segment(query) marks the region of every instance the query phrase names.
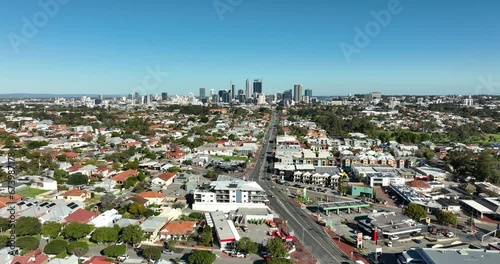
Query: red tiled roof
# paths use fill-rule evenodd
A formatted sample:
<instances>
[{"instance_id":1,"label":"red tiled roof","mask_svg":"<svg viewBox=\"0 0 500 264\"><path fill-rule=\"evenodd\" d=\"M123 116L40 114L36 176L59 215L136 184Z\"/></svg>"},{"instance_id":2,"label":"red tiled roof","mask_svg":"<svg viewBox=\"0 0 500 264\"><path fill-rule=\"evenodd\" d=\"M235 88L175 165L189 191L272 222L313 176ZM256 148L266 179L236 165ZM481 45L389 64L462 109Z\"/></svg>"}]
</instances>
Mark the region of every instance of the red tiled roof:
<instances>
[{"instance_id":1,"label":"red tiled roof","mask_svg":"<svg viewBox=\"0 0 500 264\"><path fill-rule=\"evenodd\" d=\"M114 176L110 178L111 180L123 182L127 180L129 177L136 176L138 175L138 171L129 169L130 170L128 170L121 172Z\"/></svg>"},{"instance_id":2,"label":"red tiled roof","mask_svg":"<svg viewBox=\"0 0 500 264\"><path fill-rule=\"evenodd\" d=\"M115 262L106 261L107 256L95 256L85 262L83 263L86 264L112 264Z\"/></svg>"},{"instance_id":3,"label":"red tiled roof","mask_svg":"<svg viewBox=\"0 0 500 264\"><path fill-rule=\"evenodd\" d=\"M86 224L92 220L99 215L97 212L95 212L89 211L81 208L77 210L69 215L65 218L63 219L67 222L75 222L84 223Z\"/></svg>"},{"instance_id":4,"label":"red tiled roof","mask_svg":"<svg viewBox=\"0 0 500 264\"><path fill-rule=\"evenodd\" d=\"M168 223L161 229L160 234L169 235L186 235L191 233L197 222L193 221L179 221L177 222L172 222Z\"/></svg>"},{"instance_id":5,"label":"red tiled roof","mask_svg":"<svg viewBox=\"0 0 500 264\"><path fill-rule=\"evenodd\" d=\"M78 157L78 153L72 152L65 152L61 153L61 154L69 158L74 158Z\"/></svg>"},{"instance_id":6,"label":"red tiled roof","mask_svg":"<svg viewBox=\"0 0 500 264\"><path fill-rule=\"evenodd\" d=\"M140 197L147 198L162 198L166 197L166 195L162 193L150 191L146 191L148 192L142 192L138 194Z\"/></svg>"},{"instance_id":7,"label":"red tiled roof","mask_svg":"<svg viewBox=\"0 0 500 264\"><path fill-rule=\"evenodd\" d=\"M28 253L23 256L16 256L12 259L11 263L28 264L43 264L48 263L48 259L49 260L48 256L44 254L40 248L38 248Z\"/></svg>"},{"instance_id":8,"label":"red tiled roof","mask_svg":"<svg viewBox=\"0 0 500 264\"><path fill-rule=\"evenodd\" d=\"M77 171L85 166L78 164L77 164L75 165L74 165L66 169L69 172L73 172Z\"/></svg>"},{"instance_id":9,"label":"red tiled roof","mask_svg":"<svg viewBox=\"0 0 500 264\"><path fill-rule=\"evenodd\" d=\"M74 189L70 190L60 195L65 196L82 196L82 194L85 194L89 191L79 189Z\"/></svg>"},{"instance_id":10,"label":"red tiled roof","mask_svg":"<svg viewBox=\"0 0 500 264\"><path fill-rule=\"evenodd\" d=\"M162 179L163 181L167 181L174 177L175 177L176 173L174 172L167 172L165 173L164 173L158 176L158 178Z\"/></svg>"},{"instance_id":11,"label":"red tiled roof","mask_svg":"<svg viewBox=\"0 0 500 264\"><path fill-rule=\"evenodd\" d=\"M413 180L415 181L407 182L406 184L411 187L413 188L426 189L431 187L426 183L426 182L418 180Z\"/></svg>"}]
</instances>

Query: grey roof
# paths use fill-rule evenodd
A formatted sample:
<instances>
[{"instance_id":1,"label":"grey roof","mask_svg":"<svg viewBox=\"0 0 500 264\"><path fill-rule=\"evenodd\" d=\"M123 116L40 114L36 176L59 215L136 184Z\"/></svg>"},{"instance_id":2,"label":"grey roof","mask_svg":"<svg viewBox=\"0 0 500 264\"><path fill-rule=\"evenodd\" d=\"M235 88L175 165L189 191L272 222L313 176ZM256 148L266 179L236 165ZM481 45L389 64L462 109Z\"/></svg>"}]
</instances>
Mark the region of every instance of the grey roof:
<instances>
[{"instance_id":1,"label":"grey roof","mask_svg":"<svg viewBox=\"0 0 500 264\"><path fill-rule=\"evenodd\" d=\"M500 256L500 251L496 251L476 249L459 249L421 248L417 248L416 250L424 261L424 263L432 264L465 263L497 264Z\"/></svg>"},{"instance_id":2,"label":"grey roof","mask_svg":"<svg viewBox=\"0 0 500 264\"><path fill-rule=\"evenodd\" d=\"M150 217L143 222L140 226L143 231L148 232L154 232L158 230L166 224L168 218L166 217L152 216L154 217Z\"/></svg>"},{"instance_id":3,"label":"grey roof","mask_svg":"<svg viewBox=\"0 0 500 264\"><path fill-rule=\"evenodd\" d=\"M236 209L236 214L243 215L266 215L270 214L270 211L266 208L248 208L240 207L237 211Z\"/></svg>"},{"instance_id":4,"label":"grey roof","mask_svg":"<svg viewBox=\"0 0 500 264\"><path fill-rule=\"evenodd\" d=\"M122 218L115 222L120 228L126 227L130 225L134 225L138 223L139 221L140 220L126 218Z\"/></svg>"}]
</instances>

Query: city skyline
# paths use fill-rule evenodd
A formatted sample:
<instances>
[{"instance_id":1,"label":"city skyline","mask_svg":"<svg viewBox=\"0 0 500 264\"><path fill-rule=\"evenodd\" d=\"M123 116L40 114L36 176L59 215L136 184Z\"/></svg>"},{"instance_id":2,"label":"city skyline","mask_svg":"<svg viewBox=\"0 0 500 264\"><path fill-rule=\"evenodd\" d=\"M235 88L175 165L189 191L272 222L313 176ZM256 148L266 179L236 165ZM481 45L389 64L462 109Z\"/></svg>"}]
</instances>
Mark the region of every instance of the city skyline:
<instances>
[{"instance_id":1,"label":"city skyline","mask_svg":"<svg viewBox=\"0 0 500 264\"><path fill-rule=\"evenodd\" d=\"M318 96L359 94L375 91L393 95L500 94L500 68L497 63L500 58L498 47L500 36L492 33L500 30L496 11L500 3L490 0L472 4L445 0L437 3L432 1L364 1L360 3L318 0L314 4L302 1L242 1L224 10L218 8L210 1L173 2L153 1L147 3L125 0L119 3L90 1L60 1L57 10L35 2L8 1L0 12L3 19L0 32L4 39L0 44L0 95L16 92L29 93L65 93L69 92L93 94L133 94L137 86L143 86L145 77L154 77L148 90L151 94L160 94L164 91L174 94L185 95L202 87L219 90L227 86L228 80L233 80L236 90L246 87L245 80L257 77L265 80L265 93L276 93L292 88L294 84L301 83L305 89L313 89ZM255 20L255 13L259 13L259 21Z\"/></svg>"}]
</instances>

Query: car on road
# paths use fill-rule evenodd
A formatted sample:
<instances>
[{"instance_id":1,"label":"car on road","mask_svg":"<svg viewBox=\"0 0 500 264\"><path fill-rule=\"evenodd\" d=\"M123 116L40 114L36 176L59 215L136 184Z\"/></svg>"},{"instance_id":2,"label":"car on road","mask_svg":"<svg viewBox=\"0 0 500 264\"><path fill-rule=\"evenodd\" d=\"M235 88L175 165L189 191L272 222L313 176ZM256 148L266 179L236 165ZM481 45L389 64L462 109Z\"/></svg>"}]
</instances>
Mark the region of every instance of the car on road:
<instances>
[{"instance_id":1,"label":"car on road","mask_svg":"<svg viewBox=\"0 0 500 264\"><path fill-rule=\"evenodd\" d=\"M455 236L456 235L452 232L449 232L445 235L450 238Z\"/></svg>"},{"instance_id":2,"label":"car on road","mask_svg":"<svg viewBox=\"0 0 500 264\"><path fill-rule=\"evenodd\" d=\"M122 245L123 243L123 241L118 241L117 240L116 245Z\"/></svg>"},{"instance_id":3,"label":"car on road","mask_svg":"<svg viewBox=\"0 0 500 264\"><path fill-rule=\"evenodd\" d=\"M241 258L245 258L246 257L245 254L244 254L240 252L237 252L231 255L233 257Z\"/></svg>"},{"instance_id":4,"label":"car on road","mask_svg":"<svg viewBox=\"0 0 500 264\"><path fill-rule=\"evenodd\" d=\"M390 240L394 240L392 241L397 240L400 238L397 236L392 236L391 235Z\"/></svg>"},{"instance_id":5,"label":"car on road","mask_svg":"<svg viewBox=\"0 0 500 264\"><path fill-rule=\"evenodd\" d=\"M390 240L388 243L387 241L387 246L390 247L394 246L393 245L393 244Z\"/></svg>"},{"instance_id":6,"label":"car on road","mask_svg":"<svg viewBox=\"0 0 500 264\"><path fill-rule=\"evenodd\" d=\"M413 243L414 242L417 244L422 244L422 241L418 239L413 239Z\"/></svg>"},{"instance_id":7,"label":"car on road","mask_svg":"<svg viewBox=\"0 0 500 264\"><path fill-rule=\"evenodd\" d=\"M128 256L130 255L127 254L117 257L117 260L122 262L128 259L130 257Z\"/></svg>"},{"instance_id":8,"label":"car on road","mask_svg":"<svg viewBox=\"0 0 500 264\"><path fill-rule=\"evenodd\" d=\"M368 235L362 237L364 238L362 239L367 240L371 240L372 239L371 236L366 236Z\"/></svg>"},{"instance_id":9,"label":"car on road","mask_svg":"<svg viewBox=\"0 0 500 264\"><path fill-rule=\"evenodd\" d=\"M175 253L171 250L167 249L163 249L162 252L162 254L167 254L172 255Z\"/></svg>"}]
</instances>

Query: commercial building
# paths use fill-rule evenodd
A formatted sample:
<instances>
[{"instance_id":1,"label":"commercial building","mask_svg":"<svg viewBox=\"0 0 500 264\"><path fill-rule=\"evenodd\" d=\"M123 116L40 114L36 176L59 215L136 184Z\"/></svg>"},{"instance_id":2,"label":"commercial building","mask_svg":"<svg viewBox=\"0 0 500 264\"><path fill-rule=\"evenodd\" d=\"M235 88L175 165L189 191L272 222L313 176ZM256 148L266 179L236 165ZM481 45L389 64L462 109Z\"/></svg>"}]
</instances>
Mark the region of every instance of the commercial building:
<instances>
[{"instance_id":1,"label":"commercial building","mask_svg":"<svg viewBox=\"0 0 500 264\"><path fill-rule=\"evenodd\" d=\"M305 89L305 94L304 95L309 97L310 99L313 95L312 94L312 89Z\"/></svg>"},{"instance_id":2,"label":"commercial building","mask_svg":"<svg viewBox=\"0 0 500 264\"><path fill-rule=\"evenodd\" d=\"M206 88L200 88L199 91L199 98L201 101L205 99L206 98L205 89Z\"/></svg>"},{"instance_id":3,"label":"commercial building","mask_svg":"<svg viewBox=\"0 0 500 264\"><path fill-rule=\"evenodd\" d=\"M422 226L417 224L414 220L406 217L395 212L379 212L375 213L370 213L372 214L356 217L355 218L358 224L359 229L364 231L365 233L372 234L375 229L378 229L378 234L388 238L392 236L408 236L415 232L420 233L422 229Z\"/></svg>"},{"instance_id":4,"label":"commercial building","mask_svg":"<svg viewBox=\"0 0 500 264\"><path fill-rule=\"evenodd\" d=\"M303 90L302 85L298 84L299 85L294 85L294 101L297 102L301 102L302 100L302 94Z\"/></svg>"},{"instance_id":5,"label":"commercial building","mask_svg":"<svg viewBox=\"0 0 500 264\"><path fill-rule=\"evenodd\" d=\"M218 243L221 249L226 250L230 250L235 248L237 240L239 242L240 237L232 220L228 220L223 212L217 211L205 215L211 219L207 219L207 223L211 223L216 234L216 243Z\"/></svg>"},{"instance_id":6,"label":"commercial building","mask_svg":"<svg viewBox=\"0 0 500 264\"><path fill-rule=\"evenodd\" d=\"M246 82L246 87L245 94L246 98L250 98L253 94L252 88L250 84L250 80L247 79Z\"/></svg>"},{"instance_id":7,"label":"commercial building","mask_svg":"<svg viewBox=\"0 0 500 264\"><path fill-rule=\"evenodd\" d=\"M202 185L194 191L194 202L192 206L193 210L208 211L210 212L220 210L227 212L243 207L250 208L267 208L266 202L268 201L266 194L263 188L255 182L251 181L246 181L238 179L234 179L231 181L212 181L210 184Z\"/></svg>"},{"instance_id":8,"label":"commercial building","mask_svg":"<svg viewBox=\"0 0 500 264\"><path fill-rule=\"evenodd\" d=\"M405 178L400 175L393 167L386 165L377 166L363 165L352 165L351 170L354 175L355 176L360 179L364 179L367 185L371 187L378 186L388 186L392 184L400 185L405 183Z\"/></svg>"},{"instance_id":9,"label":"commercial building","mask_svg":"<svg viewBox=\"0 0 500 264\"><path fill-rule=\"evenodd\" d=\"M398 263L406 264L407 263L436 264L447 264L470 263L493 264L499 263L500 251L494 250L473 249L465 248L416 248L416 249L405 251L398 257Z\"/></svg>"},{"instance_id":10,"label":"commercial building","mask_svg":"<svg viewBox=\"0 0 500 264\"><path fill-rule=\"evenodd\" d=\"M263 90L262 85L262 80L260 79L255 79L253 83L253 93L254 95L259 94L261 94Z\"/></svg>"}]
</instances>

